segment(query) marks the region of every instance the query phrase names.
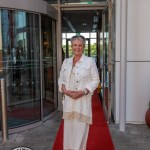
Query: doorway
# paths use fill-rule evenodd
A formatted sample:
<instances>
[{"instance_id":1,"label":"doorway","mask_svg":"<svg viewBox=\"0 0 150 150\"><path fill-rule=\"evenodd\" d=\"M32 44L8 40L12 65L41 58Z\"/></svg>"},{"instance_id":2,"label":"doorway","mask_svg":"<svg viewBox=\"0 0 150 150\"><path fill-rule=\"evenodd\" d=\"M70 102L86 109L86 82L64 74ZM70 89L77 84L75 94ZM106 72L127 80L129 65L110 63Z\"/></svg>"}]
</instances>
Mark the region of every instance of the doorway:
<instances>
[{"instance_id":1,"label":"doorway","mask_svg":"<svg viewBox=\"0 0 150 150\"><path fill-rule=\"evenodd\" d=\"M78 34L82 35L82 33L96 33L96 44L99 43L99 49L97 49L97 45L94 56L92 53L91 44L91 38L86 37L87 48L87 52L86 50L84 55L94 57L96 61L100 63L98 66L99 71L100 69L101 85L101 90L103 98L103 107L104 109L108 123L112 115L112 108L114 97L114 90L115 68L113 60L115 55L114 54L115 48L111 49L114 43L112 35L112 20L114 20L112 17L112 12L114 9L113 5L111 1L108 2L110 3L104 3L106 4L102 7L101 3L98 7L89 6L78 8L80 7L74 6L74 7L70 5L66 7L61 7L62 11L62 25L63 25L62 29L62 33L65 34L71 33L74 34ZM62 43L63 43L67 44L66 45L65 49L63 46L64 54L65 52L65 57L69 58L72 54L70 46L70 39L66 37L67 41L64 41L64 37L62 34ZM85 16L91 16L93 15L93 19L91 19L92 17L88 18L88 22L91 26L92 23L92 30L91 28L87 28L86 20Z\"/></svg>"}]
</instances>

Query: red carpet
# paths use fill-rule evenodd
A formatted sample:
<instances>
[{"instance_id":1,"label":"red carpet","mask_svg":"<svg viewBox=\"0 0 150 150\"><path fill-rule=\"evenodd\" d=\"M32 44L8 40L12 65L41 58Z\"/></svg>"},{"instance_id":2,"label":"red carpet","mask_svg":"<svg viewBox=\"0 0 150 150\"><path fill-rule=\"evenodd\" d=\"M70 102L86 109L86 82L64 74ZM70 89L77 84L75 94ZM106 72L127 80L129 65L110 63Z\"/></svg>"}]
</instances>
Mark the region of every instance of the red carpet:
<instances>
[{"instance_id":1,"label":"red carpet","mask_svg":"<svg viewBox=\"0 0 150 150\"><path fill-rule=\"evenodd\" d=\"M97 93L98 92L95 92L92 99L92 103L93 119L93 123L90 127L88 139L87 144L87 150L113 150L115 149L112 141L108 126L104 116L104 114L100 101L99 97ZM62 121L59 129L53 146L53 150L63 150L63 121Z\"/></svg>"}]
</instances>

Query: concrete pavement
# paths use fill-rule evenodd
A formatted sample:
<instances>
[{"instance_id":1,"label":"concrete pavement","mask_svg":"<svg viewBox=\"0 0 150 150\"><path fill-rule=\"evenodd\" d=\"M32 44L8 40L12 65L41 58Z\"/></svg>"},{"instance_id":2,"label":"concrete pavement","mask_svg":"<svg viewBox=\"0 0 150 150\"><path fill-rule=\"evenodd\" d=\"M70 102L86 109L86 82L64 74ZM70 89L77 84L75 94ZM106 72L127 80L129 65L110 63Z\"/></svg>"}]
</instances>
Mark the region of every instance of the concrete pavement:
<instances>
[{"instance_id":1,"label":"concrete pavement","mask_svg":"<svg viewBox=\"0 0 150 150\"><path fill-rule=\"evenodd\" d=\"M25 131L9 135L9 139L6 143L0 142L0 150L11 150L17 147L19 147L23 146L31 148L33 150L52 150L52 146L61 121L62 113L63 112L58 112L54 117L49 120L45 121L42 125L32 129ZM110 123L109 126L110 131L113 141L116 150L150 150L150 129L145 125L135 125L127 124L126 127L126 132L120 132L119 130L119 126L118 124Z\"/></svg>"}]
</instances>

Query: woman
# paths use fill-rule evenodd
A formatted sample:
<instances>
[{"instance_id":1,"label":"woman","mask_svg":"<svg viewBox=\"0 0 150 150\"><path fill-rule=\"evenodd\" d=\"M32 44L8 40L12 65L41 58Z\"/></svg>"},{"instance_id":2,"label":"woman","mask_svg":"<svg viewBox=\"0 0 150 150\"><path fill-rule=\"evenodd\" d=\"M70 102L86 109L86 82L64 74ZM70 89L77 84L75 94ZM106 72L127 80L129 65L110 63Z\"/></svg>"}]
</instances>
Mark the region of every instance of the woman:
<instances>
[{"instance_id":1,"label":"woman","mask_svg":"<svg viewBox=\"0 0 150 150\"><path fill-rule=\"evenodd\" d=\"M89 128L89 124L92 124L92 116L91 103L91 99L93 92L97 87L99 83L99 77L97 69L95 62L92 58L84 56L85 38L82 36L73 36L71 39L71 45L73 53L73 55L71 58L65 59L62 65L60 73L60 76L58 80L59 90L64 94L63 99L63 108L64 130L64 138L63 145L64 143L63 149L66 150L86 150L86 145L88 134Z\"/></svg>"}]
</instances>

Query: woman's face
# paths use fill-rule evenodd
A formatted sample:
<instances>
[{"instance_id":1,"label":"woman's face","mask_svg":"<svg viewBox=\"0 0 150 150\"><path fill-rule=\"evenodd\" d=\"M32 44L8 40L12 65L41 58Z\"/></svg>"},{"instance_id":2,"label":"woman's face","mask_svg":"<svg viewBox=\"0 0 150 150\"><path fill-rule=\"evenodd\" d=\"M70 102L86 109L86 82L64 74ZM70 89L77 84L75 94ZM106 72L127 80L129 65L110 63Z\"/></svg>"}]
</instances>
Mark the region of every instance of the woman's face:
<instances>
[{"instance_id":1,"label":"woman's face","mask_svg":"<svg viewBox=\"0 0 150 150\"><path fill-rule=\"evenodd\" d=\"M81 41L77 39L76 39L72 42L72 46L73 54L77 56L77 55L80 56L82 55L84 49L84 45L83 45L82 41Z\"/></svg>"}]
</instances>

